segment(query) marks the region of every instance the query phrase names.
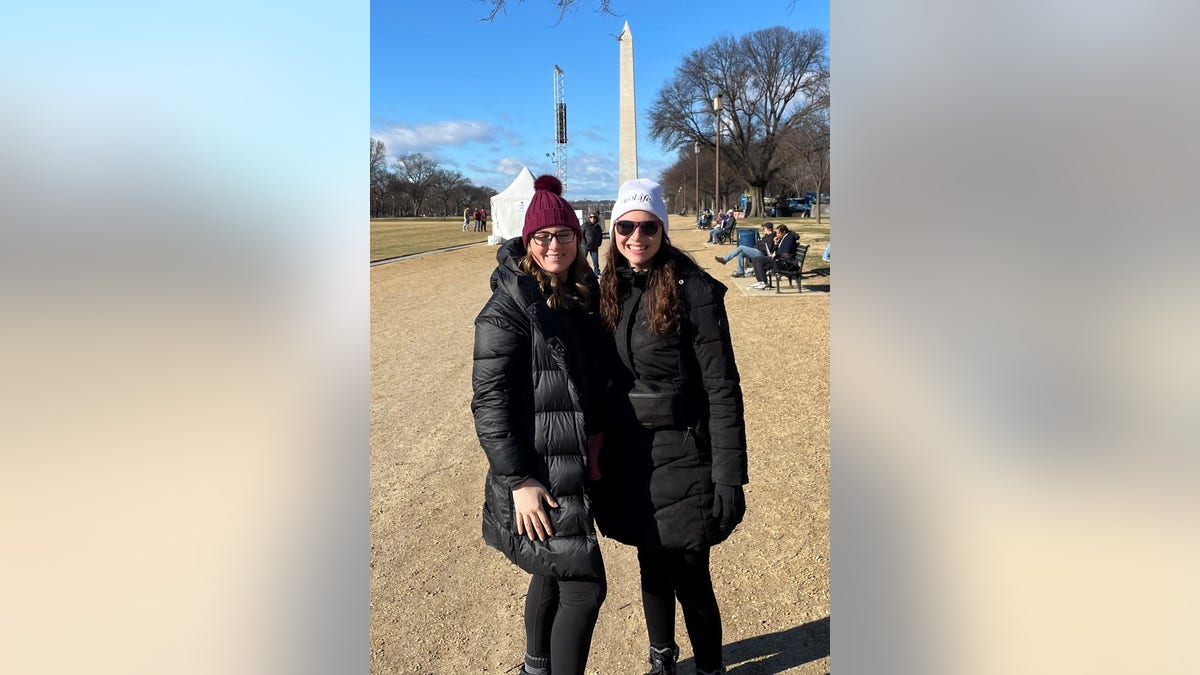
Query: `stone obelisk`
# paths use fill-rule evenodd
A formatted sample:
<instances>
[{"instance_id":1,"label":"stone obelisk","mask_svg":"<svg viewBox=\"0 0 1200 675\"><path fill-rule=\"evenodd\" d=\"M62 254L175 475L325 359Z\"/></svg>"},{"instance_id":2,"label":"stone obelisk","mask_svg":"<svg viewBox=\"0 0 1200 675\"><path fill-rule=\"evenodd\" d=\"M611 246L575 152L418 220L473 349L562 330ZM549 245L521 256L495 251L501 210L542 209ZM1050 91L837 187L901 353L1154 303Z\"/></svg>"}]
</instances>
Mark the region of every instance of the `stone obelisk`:
<instances>
[{"instance_id":1,"label":"stone obelisk","mask_svg":"<svg viewBox=\"0 0 1200 675\"><path fill-rule=\"evenodd\" d=\"M633 39L627 20L622 32L617 38L620 42L619 141L619 183L638 178L636 116L634 84L634 66Z\"/></svg>"}]
</instances>

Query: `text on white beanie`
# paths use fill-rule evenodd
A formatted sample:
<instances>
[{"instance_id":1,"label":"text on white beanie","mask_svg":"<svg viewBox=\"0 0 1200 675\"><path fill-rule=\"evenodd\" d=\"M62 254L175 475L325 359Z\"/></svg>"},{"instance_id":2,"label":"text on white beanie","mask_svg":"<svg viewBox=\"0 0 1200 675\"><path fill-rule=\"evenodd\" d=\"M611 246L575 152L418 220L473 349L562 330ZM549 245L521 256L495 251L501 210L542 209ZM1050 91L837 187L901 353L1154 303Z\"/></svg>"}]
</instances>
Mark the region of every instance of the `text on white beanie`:
<instances>
[{"instance_id":1,"label":"text on white beanie","mask_svg":"<svg viewBox=\"0 0 1200 675\"><path fill-rule=\"evenodd\" d=\"M639 210L653 213L662 223L664 233L668 228L668 212L663 197L661 185L650 180L640 178L627 181L620 187L618 195L614 205L609 223L610 231L614 223L630 212Z\"/></svg>"}]
</instances>

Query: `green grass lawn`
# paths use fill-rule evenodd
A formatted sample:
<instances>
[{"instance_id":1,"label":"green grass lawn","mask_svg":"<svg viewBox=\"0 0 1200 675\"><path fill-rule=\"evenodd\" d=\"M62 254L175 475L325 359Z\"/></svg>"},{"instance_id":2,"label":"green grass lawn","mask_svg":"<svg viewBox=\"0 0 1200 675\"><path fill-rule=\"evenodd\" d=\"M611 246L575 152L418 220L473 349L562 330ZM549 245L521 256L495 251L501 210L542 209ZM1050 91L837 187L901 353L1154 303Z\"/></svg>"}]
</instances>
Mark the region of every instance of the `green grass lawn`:
<instances>
[{"instance_id":1,"label":"green grass lawn","mask_svg":"<svg viewBox=\"0 0 1200 675\"><path fill-rule=\"evenodd\" d=\"M382 259L464 244L486 241L489 232L462 232L462 219L410 218L370 219L370 258L372 262ZM488 224L489 230L492 223L489 218Z\"/></svg>"}]
</instances>

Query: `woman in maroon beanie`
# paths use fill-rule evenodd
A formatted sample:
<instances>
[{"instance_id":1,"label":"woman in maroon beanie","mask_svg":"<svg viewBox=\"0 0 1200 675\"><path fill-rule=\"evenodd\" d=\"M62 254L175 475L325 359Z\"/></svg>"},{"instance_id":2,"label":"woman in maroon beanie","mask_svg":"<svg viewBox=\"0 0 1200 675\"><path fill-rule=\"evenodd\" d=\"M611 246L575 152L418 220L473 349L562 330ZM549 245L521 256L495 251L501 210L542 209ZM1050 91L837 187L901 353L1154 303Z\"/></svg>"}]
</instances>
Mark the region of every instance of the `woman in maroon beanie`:
<instances>
[{"instance_id":1,"label":"woman in maroon beanie","mask_svg":"<svg viewBox=\"0 0 1200 675\"><path fill-rule=\"evenodd\" d=\"M491 277L492 296L475 320L472 409L478 437L488 459L483 512L483 539L532 576L525 605L526 647L523 675L583 675L593 631L608 586L593 520L588 484L598 478L597 459L602 436L603 373L594 357L604 334L598 319L599 287L580 249L583 235L573 207L561 197L562 185L554 176L539 176L525 216L522 237L505 241L497 255L498 265Z\"/></svg>"}]
</instances>

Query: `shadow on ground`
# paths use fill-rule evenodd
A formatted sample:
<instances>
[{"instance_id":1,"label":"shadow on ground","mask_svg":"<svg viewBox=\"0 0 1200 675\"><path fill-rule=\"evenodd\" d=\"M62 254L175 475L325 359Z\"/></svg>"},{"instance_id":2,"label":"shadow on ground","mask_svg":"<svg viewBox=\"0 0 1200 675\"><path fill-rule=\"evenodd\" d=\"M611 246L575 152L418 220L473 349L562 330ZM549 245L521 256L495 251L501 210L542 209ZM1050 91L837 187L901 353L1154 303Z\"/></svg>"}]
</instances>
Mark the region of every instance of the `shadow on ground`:
<instances>
[{"instance_id":1,"label":"shadow on ground","mask_svg":"<svg viewBox=\"0 0 1200 675\"><path fill-rule=\"evenodd\" d=\"M723 650L729 675L765 675L781 673L804 664L830 655L830 643L829 616L791 629L745 639L725 646ZM680 672L694 672L694 659L688 658L680 662Z\"/></svg>"},{"instance_id":2,"label":"shadow on ground","mask_svg":"<svg viewBox=\"0 0 1200 675\"><path fill-rule=\"evenodd\" d=\"M830 268L826 267L806 272L802 276L802 280L817 278L826 278L830 276ZM830 290L830 284L803 284L804 291L811 291L828 293Z\"/></svg>"},{"instance_id":3,"label":"shadow on ground","mask_svg":"<svg viewBox=\"0 0 1200 675\"><path fill-rule=\"evenodd\" d=\"M785 294L789 292L794 293L800 293L819 292L826 293L830 292L831 284L815 284L806 282L821 278L826 278L830 276L829 268L823 268L818 270L806 271L801 275L801 280L797 280L787 279L787 286L781 286L780 291ZM796 284L802 286L802 291Z\"/></svg>"}]
</instances>

